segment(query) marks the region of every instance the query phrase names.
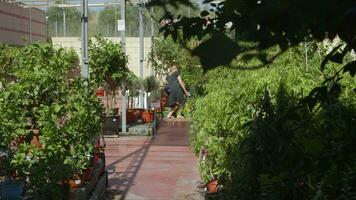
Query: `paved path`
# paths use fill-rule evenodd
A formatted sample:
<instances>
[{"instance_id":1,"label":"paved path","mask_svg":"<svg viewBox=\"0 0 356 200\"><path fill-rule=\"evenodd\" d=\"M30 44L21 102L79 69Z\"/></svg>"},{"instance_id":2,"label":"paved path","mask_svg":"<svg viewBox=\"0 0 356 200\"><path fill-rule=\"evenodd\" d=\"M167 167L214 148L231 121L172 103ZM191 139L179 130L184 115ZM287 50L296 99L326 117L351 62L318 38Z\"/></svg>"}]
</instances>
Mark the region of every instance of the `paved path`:
<instances>
[{"instance_id":1,"label":"paved path","mask_svg":"<svg viewBox=\"0 0 356 200\"><path fill-rule=\"evenodd\" d=\"M109 174L109 191L106 199L135 200L198 200L202 198L198 191L198 187L200 183L200 178L197 164L197 160L188 145L188 122L184 121L176 121L173 126L173 121L162 120L159 127L157 135L154 139L144 136L136 137L106 138L106 163Z\"/></svg>"}]
</instances>

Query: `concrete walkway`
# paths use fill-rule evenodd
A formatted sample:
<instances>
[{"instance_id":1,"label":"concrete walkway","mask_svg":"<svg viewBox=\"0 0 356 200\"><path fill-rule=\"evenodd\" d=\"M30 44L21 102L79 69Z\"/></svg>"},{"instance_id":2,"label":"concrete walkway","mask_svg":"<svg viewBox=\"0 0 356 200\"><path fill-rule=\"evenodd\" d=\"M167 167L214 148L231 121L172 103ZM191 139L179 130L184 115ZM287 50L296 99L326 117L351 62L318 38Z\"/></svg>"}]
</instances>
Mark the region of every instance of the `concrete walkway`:
<instances>
[{"instance_id":1,"label":"concrete walkway","mask_svg":"<svg viewBox=\"0 0 356 200\"><path fill-rule=\"evenodd\" d=\"M183 120L174 123L170 120L161 120L158 132L155 138L142 136L113 138L106 138L106 164L109 175L109 185L107 199L136 200L198 200L203 199L199 192L201 183L196 158L188 146L188 122Z\"/></svg>"}]
</instances>

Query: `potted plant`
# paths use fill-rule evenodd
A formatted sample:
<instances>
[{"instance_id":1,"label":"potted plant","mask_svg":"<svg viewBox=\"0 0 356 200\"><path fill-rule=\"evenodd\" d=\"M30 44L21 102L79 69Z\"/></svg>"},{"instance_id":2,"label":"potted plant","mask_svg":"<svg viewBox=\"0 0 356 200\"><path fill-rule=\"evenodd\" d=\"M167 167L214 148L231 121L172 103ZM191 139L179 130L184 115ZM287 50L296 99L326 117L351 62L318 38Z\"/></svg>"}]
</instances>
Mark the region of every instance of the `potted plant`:
<instances>
[{"instance_id":1,"label":"potted plant","mask_svg":"<svg viewBox=\"0 0 356 200\"><path fill-rule=\"evenodd\" d=\"M50 199L65 198L65 193L62 185L63 181L71 179L74 175L79 174L86 168L94 150L94 141L101 128L101 117L102 109L95 95L94 87L87 87L86 80L78 78L72 81L67 80L67 74L78 62L74 52L61 49L55 49L49 44L32 44L20 49L15 63L19 65L13 73L17 79L14 83L6 85L0 93L0 139L0 149L7 152L8 167L16 177L23 177L26 182L26 187L32 199ZM35 139L42 144L37 146L32 143Z\"/></svg>"},{"instance_id":2,"label":"potted plant","mask_svg":"<svg viewBox=\"0 0 356 200\"><path fill-rule=\"evenodd\" d=\"M154 119L154 111L148 108L152 107L150 105L150 104L153 98L154 92L159 89L159 85L155 77L153 76L149 76L144 79L144 87L146 94L147 97L150 97L145 100L147 100L147 104L146 108L142 113L141 117L143 122L145 123L152 122Z\"/></svg>"},{"instance_id":3,"label":"potted plant","mask_svg":"<svg viewBox=\"0 0 356 200\"><path fill-rule=\"evenodd\" d=\"M150 103L153 99L154 91L158 90L159 88L159 84L155 77L155 76L151 75L153 76L149 76L144 79L144 87L146 94L147 97L150 97L147 100L147 107L145 108L150 108Z\"/></svg>"},{"instance_id":4,"label":"potted plant","mask_svg":"<svg viewBox=\"0 0 356 200\"><path fill-rule=\"evenodd\" d=\"M125 83L131 79L132 73L127 66L128 59L119 43L115 43L109 40L105 39L101 37L96 37L95 40L90 40L89 46L89 50L91 71L91 76L92 84L99 88L105 88L107 100L111 97L111 101L114 101L118 89L126 90ZM114 108L109 108L111 104L107 103L107 109L106 113L111 112Z\"/></svg>"},{"instance_id":5,"label":"potted plant","mask_svg":"<svg viewBox=\"0 0 356 200\"><path fill-rule=\"evenodd\" d=\"M218 194L221 190L222 187L221 186L217 177L217 176L212 173L211 164L207 158L208 158L209 152L208 148L204 148L200 150L199 157L199 162L204 165L207 169L207 173L204 176L205 179L208 180L206 184L205 185L206 191L208 195L213 195Z\"/></svg>"},{"instance_id":6,"label":"potted plant","mask_svg":"<svg viewBox=\"0 0 356 200\"><path fill-rule=\"evenodd\" d=\"M143 110L141 117L142 115L142 122L147 123L149 123L153 121L154 119L154 112L151 110L145 110L144 112Z\"/></svg>"},{"instance_id":7,"label":"potted plant","mask_svg":"<svg viewBox=\"0 0 356 200\"><path fill-rule=\"evenodd\" d=\"M134 102L134 98L137 98L139 95L140 89L143 82L142 80L133 74L132 75L126 85L129 92L128 99L128 106L129 104L127 111L127 123L134 123L138 121L141 121L141 116L144 109L140 108L135 108Z\"/></svg>"}]
</instances>

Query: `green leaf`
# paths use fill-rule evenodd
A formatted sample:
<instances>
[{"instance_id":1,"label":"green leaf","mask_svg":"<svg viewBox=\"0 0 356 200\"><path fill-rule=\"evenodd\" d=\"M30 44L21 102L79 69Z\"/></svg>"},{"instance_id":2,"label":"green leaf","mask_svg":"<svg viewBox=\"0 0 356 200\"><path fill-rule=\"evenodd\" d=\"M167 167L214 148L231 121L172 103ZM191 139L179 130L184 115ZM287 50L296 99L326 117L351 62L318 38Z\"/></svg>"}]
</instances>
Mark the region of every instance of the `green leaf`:
<instances>
[{"instance_id":1,"label":"green leaf","mask_svg":"<svg viewBox=\"0 0 356 200\"><path fill-rule=\"evenodd\" d=\"M204 42L200 44L197 48L193 50L193 55L195 55L199 57L204 70L206 71L221 65L226 65L230 64L233 59L240 53L240 49L237 43L236 43L224 34L222 33L215 33L211 38Z\"/></svg>"},{"instance_id":2,"label":"green leaf","mask_svg":"<svg viewBox=\"0 0 356 200\"><path fill-rule=\"evenodd\" d=\"M326 65L334 54L335 54L335 52L339 50L339 48L344 44L341 44L333 48L333 50L326 56L322 62L320 67L322 71L324 70Z\"/></svg>"},{"instance_id":3,"label":"green leaf","mask_svg":"<svg viewBox=\"0 0 356 200\"><path fill-rule=\"evenodd\" d=\"M55 105L54 108L55 113L59 113L61 109L61 106L59 105Z\"/></svg>"},{"instance_id":4,"label":"green leaf","mask_svg":"<svg viewBox=\"0 0 356 200\"><path fill-rule=\"evenodd\" d=\"M344 73L349 72L352 77L354 77L356 73L356 60L354 61L353 61L347 64L343 67L343 71Z\"/></svg>"},{"instance_id":5,"label":"green leaf","mask_svg":"<svg viewBox=\"0 0 356 200\"><path fill-rule=\"evenodd\" d=\"M335 54L330 57L330 61L341 64L343 63L343 59L345 55L346 54L341 53L337 53Z\"/></svg>"},{"instance_id":6,"label":"green leaf","mask_svg":"<svg viewBox=\"0 0 356 200\"><path fill-rule=\"evenodd\" d=\"M205 17L209 15L210 13L207 11L205 10L201 12L200 15L201 17Z\"/></svg>"}]
</instances>

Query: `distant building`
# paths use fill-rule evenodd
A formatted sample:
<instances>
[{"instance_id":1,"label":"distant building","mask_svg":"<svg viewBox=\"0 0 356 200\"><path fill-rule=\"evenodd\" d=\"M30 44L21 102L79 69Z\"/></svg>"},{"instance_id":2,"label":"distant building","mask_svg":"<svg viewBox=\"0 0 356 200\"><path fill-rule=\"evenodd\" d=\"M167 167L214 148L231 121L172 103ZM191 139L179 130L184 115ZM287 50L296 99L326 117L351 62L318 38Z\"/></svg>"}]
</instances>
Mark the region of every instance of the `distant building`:
<instances>
[{"instance_id":1,"label":"distant building","mask_svg":"<svg viewBox=\"0 0 356 200\"><path fill-rule=\"evenodd\" d=\"M33 42L41 41L43 42L47 41L47 28L46 17L45 12L36 8L25 8L19 4L9 2L0 0L0 43L4 43L12 45L21 46Z\"/></svg>"}]
</instances>

